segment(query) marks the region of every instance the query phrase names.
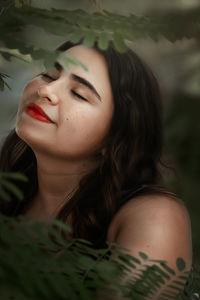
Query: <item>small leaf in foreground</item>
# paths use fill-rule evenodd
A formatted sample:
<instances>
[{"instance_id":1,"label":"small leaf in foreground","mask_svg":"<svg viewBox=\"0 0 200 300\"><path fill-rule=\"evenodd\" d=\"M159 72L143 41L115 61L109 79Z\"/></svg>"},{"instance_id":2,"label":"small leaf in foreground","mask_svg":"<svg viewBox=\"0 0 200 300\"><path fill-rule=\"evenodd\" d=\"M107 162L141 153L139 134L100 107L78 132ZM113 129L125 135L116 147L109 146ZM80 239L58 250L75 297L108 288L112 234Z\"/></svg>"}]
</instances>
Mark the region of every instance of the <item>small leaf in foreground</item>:
<instances>
[{"instance_id":1,"label":"small leaf in foreground","mask_svg":"<svg viewBox=\"0 0 200 300\"><path fill-rule=\"evenodd\" d=\"M183 271L184 270L186 265L184 260L183 259L179 257L178 259L177 257L176 264L179 271Z\"/></svg>"},{"instance_id":2,"label":"small leaf in foreground","mask_svg":"<svg viewBox=\"0 0 200 300\"><path fill-rule=\"evenodd\" d=\"M148 258L148 256L143 252L138 252L139 256L145 260L149 259Z\"/></svg>"},{"instance_id":3,"label":"small leaf in foreground","mask_svg":"<svg viewBox=\"0 0 200 300\"><path fill-rule=\"evenodd\" d=\"M0 174L3 178L5 175L5 177L13 179L22 181L26 182L29 181L28 177L23 174L24 173L16 172L4 172L0 173Z\"/></svg>"},{"instance_id":4,"label":"small leaf in foreground","mask_svg":"<svg viewBox=\"0 0 200 300\"><path fill-rule=\"evenodd\" d=\"M166 263L161 263L161 266L167 271L171 274L174 275L176 275L175 271L169 267Z\"/></svg>"},{"instance_id":5,"label":"small leaf in foreground","mask_svg":"<svg viewBox=\"0 0 200 300\"><path fill-rule=\"evenodd\" d=\"M19 200L23 200L24 197L23 194L19 188L14 184L8 181L4 180L1 179L1 182L2 186L6 187L9 191L13 193Z\"/></svg>"},{"instance_id":6,"label":"small leaf in foreground","mask_svg":"<svg viewBox=\"0 0 200 300\"><path fill-rule=\"evenodd\" d=\"M71 57L65 53L62 52L58 57L57 61L61 63L64 68L65 68L67 72L70 72L70 64L76 65L81 67L86 71L88 71L88 69L86 65L85 65L80 61L72 57Z\"/></svg>"},{"instance_id":7,"label":"small leaf in foreground","mask_svg":"<svg viewBox=\"0 0 200 300\"><path fill-rule=\"evenodd\" d=\"M8 202L12 200L11 199L10 195L5 192L2 188L1 186L0 189L0 198Z\"/></svg>"},{"instance_id":8,"label":"small leaf in foreground","mask_svg":"<svg viewBox=\"0 0 200 300\"><path fill-rule=\"evenodd\" d=\"M124 37L117 33L114 33L114 43L116 50L120 52L121 53L125 52L127 49L127 48L124 42L123 38Z\"/></svg>"},{"instance_id":9,"label":"small leaf in foreground","mask_svg":"<svg viewBox=\"0 0 200 300\"><path fill-rule=\"evenodd\" d=\"M99 36L98 43L98 47L102 50L106 50L108 47L109 40L109 36L108 33L104 32L102 32Z\"/></svg>"}]
</instances>

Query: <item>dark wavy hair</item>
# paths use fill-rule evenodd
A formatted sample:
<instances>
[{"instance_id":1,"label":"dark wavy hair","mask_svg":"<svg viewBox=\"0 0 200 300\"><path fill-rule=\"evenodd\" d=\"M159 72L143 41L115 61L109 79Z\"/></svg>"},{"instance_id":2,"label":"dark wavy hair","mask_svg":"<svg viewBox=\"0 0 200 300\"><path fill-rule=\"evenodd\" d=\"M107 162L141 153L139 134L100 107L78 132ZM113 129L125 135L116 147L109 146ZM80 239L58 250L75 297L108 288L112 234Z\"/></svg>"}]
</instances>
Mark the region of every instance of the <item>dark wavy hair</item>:
<instances>
[{"instance_id":1,"label":"dark wavy hair","mask_svg":"<svg viewBox=\"0 0 200 300\"><path fill-rule=\"evenodd\" d=\"M108 227L114 215L129 199L142 194L162 193L174 195L163 188L161 172L162 161L161 160L163 143L162 134L162 116L161 97L158 82L149 67L130 49L123 53L116 52L111 40L108 49L103 51L98 48L96 43L93 48L102 54L106 61L114 100L114 113L109 130L104 154L98 167L80 181L80 186L71 198L59 211L57 218L64 221L71 215L72 223L73 237L83 238L93 242L96 249L105 246ZM22 214L24 205L36 194L38 188L36 159L32 150L16 133L14 128L6 138L2 147L0 157L0 171L10 172L15 171L23 172L29 179L29 183L20 183L19 187L24 191L24 200L21 204L15 197L10 203L1 202L1 211L5 214L11 216ZM70 42L66 42L55 50L64 51L80 43L74 44Z\"/></svg>"}]
</instances>

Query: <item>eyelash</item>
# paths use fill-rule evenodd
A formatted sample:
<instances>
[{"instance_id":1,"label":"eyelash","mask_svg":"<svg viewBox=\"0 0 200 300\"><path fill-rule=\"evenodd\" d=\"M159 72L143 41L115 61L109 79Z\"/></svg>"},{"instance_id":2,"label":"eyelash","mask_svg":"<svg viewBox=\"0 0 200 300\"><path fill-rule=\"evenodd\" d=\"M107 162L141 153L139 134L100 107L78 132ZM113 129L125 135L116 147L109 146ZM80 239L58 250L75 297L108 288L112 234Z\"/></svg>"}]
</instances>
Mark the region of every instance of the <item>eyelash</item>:
<instances>
[{"instance_id":1,"label":"eyelash","mask_svg":"<svg viewBox=\"0 0 200 300\"><path fill-rule=\"evenodd\" d=\"M44 77L46 77L52 80L56 80L56 79L50 76L46 73L41 73L40 75Z\"/></svg>"},{"instance_id":2,"label":"eyelash","mask_svg":"<svg viewBox=\"0 0 200 300\"><path fill-rule=\"evenodd\" d=\"M82 96L74 91L73 89L72 91L71 91L74 96L85 101L87 101L87 99ZM40 75L44 77L46 77L52 80L57 80L46 73L41 73Z\"/></svg>"},{"instance_id":3,"label":"eyelash","mask_svg":"<svg viewBox=\"0 0 200 300\"><path fill-rule=\"evenodd\" d=\"M85 101L87 101L87 99L82 96L74 91L73 89L72 91L71 91L73 95Z\"/></svg>"}]
</instances>

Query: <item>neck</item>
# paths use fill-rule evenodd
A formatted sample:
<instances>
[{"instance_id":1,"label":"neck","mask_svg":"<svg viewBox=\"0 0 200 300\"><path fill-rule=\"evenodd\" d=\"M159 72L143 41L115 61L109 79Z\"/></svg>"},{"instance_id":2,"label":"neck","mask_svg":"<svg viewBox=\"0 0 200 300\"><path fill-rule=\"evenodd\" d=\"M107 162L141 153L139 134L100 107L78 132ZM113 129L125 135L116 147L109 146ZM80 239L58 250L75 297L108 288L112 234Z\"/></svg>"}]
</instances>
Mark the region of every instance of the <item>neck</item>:
<instances>
[{"instance_id":1,"label":"neck","mask_svg":"<svg viewBox=\"0 0 200 300\"><path fill-rule=\"evenodd\" d=\"M88 174L98 166L98 162L90 160L83 159L78 161L66 161L55 159L57 160L48 157L44 157L40 154L35 153L37 162L37 168L38 190L36 194L30 202L26 210L25 214L35 219L45 219L49 217L55 217L60 209L66 204L76 191L79 187L80 180L86 175Z\"/></svg>"}]
</instances>

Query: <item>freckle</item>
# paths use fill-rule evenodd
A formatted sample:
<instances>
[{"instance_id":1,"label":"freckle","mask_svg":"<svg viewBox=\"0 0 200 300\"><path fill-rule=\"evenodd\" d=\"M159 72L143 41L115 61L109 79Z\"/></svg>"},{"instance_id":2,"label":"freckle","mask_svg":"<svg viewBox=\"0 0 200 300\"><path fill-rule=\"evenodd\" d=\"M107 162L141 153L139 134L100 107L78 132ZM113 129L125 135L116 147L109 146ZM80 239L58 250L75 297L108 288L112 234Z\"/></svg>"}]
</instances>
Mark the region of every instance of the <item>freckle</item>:
<instances>
[{"instance_id":1,"label":"freckle","mask_svg":"<svg viewBox=\"0 0 200 300\"><path fill-rule=\"evenodd\" d=\"M70 120L68 118L65 120Z\"/></svg>"}]
</instances>

